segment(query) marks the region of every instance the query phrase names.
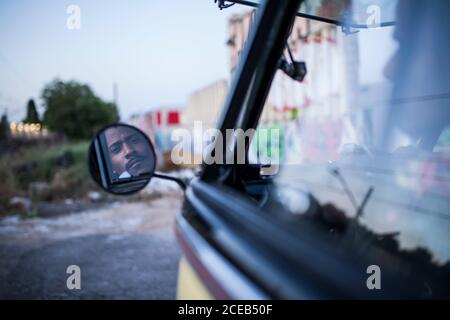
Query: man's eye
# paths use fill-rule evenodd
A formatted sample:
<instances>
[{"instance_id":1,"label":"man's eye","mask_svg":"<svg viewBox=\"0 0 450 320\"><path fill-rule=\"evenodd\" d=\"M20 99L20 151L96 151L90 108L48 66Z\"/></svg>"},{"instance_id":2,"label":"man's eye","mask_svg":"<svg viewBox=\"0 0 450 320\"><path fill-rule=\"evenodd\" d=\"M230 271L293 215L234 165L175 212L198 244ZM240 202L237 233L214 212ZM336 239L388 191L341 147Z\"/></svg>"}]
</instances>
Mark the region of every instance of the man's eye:
<instances>
[{"instance_id":1,"label":"man's eye","mask_svg":"<svg viewBox=\"0 0 450 320\"><path fill-rule=\"evenodd\" d=\"M116 154L120 153L121 149L120 147L113 147L109 150L114 154Z\"/></svg>"},{"instance_id":2,"label":"man's eye","mask_svg":"<svg viewBox=\"0 0 450 320\"><path fill-rule=\"evenodd\" d=\"M137 137L135 137L131 139L131 143L136 144L140 142L140 139Z\"/></svg>"}]
</instances>

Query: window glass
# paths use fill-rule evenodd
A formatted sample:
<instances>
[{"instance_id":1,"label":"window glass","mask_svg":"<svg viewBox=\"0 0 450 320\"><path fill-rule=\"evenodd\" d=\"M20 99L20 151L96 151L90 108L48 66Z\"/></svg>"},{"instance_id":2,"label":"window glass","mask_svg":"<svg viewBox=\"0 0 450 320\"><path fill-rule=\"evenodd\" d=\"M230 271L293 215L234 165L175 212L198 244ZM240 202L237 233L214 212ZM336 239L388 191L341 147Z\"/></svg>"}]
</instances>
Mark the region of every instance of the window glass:
<instances>
[{"instance_id":1,"label":"window glass","mask_svg":"<svg viewBox=\"0 0 450 320\"><path fill-rule=\"evenodd\" d=\"M450 10L450 3L445 1L400 1L397 7L397 26L363 29L353 33L344 33L339 26L297 18L288 41L294 60L306 62L307 74L303 82L295 81L281 71L277 71L257 131L278 130L280 139L275 143L259 138L258 133L250 146L250 161L261 162L261 158L268 157L281 164L279 173L273 178L279 205L289 213L300 218L308 212L299 194L306 191L313 195L322 207L323 221L329 222L327 232L336 232L337 240L348 239L341 243L360 255L385 265L395 273L413 277L416 269L425 274L418 283L419 292L426 282L431 291L448 290L441 283L450 271L450 86L450 42L446 36L450 23L446 16Z\"/></svg>"}]
</instances>

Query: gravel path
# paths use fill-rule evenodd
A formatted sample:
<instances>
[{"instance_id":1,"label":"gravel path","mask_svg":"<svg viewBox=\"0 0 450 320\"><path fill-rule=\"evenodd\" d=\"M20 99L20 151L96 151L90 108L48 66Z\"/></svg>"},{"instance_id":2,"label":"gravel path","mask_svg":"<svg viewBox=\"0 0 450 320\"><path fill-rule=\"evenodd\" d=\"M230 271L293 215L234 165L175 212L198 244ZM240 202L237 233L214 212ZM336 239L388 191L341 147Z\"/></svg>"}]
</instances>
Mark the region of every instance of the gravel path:
<instances>
[{"instance_id":1,"label":"gravel path","mask_svg":"<svg viewBox=\"0 0 450 320\"><path fill-rule=\"evenodd\" d=\"M167 195L160 198L145 202L123 203L113 203L107 207L51 218L38 218L23 220L13 217L0 220L0 298L8 299L175 299L176 289L177 265L180 254L173 232L175 215L181 206L181 197L177 195ZM70 275L65 272L69 265L78 265L81 270L81 290L69 290L65 284Z\"/></svg>"}]
</instances>

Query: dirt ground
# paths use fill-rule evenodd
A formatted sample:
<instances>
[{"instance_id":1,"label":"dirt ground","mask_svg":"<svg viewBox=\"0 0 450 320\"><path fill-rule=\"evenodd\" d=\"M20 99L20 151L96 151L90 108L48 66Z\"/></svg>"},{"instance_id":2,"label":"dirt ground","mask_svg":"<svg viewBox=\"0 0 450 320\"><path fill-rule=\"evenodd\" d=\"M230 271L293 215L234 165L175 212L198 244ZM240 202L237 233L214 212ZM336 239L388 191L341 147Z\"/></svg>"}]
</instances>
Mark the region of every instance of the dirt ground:
<instances>
[{"instance_id":1,"label":"dirt ground","mask_svg":"<svg viewBox=\"0 0 450 320\"><path fill-rule=\"evenodd\" d=\"M180 208L182 197L178 194L169 194L156 199L137 202L116 202L102 208L48 218L37 218L22 220L16 216L0 219L0 298L8 299L175 299L177 270L180 251L174 237L174 223L175 215ZM71 265L78 265L81 271L81 289L68 290L66 282L68 277L67 267Z\"/></svg>"}]
</instances>

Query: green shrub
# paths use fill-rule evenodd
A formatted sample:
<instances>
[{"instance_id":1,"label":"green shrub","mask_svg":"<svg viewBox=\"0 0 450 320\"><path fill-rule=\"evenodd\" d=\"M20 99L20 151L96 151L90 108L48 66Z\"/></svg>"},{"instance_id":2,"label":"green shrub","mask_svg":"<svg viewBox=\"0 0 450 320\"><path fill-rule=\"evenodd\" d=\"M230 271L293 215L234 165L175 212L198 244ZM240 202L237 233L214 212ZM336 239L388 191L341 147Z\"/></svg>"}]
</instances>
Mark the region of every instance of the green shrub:
<instances>
[{"instance_id":1,"label":"green shrub","mask_svg":"<svg viewBox=\"0 0 450 320\"><path fill-rule=\"evenodd\" d=\"M43 200L54 200L68 198L79 198L84 196L88 190L97 189L95 184L90 177L87 161L87 155L89 142L66 142L51 146L45 145L38 145L21 149L15 153L6 155L0 158L0 175L2 179L0 186L0 214L5 214L8 210L8 205L11 197L16 196L29 196L30 185L35 182L46 182L49 186L51 195L51 199L40 199Z\"/></svg>"}]
</instances>

